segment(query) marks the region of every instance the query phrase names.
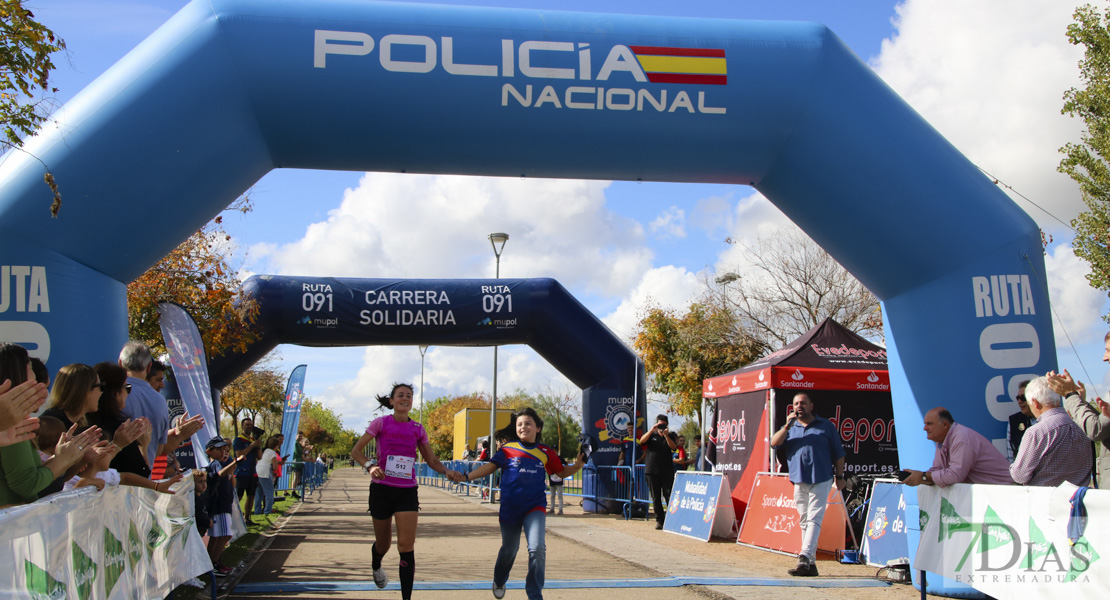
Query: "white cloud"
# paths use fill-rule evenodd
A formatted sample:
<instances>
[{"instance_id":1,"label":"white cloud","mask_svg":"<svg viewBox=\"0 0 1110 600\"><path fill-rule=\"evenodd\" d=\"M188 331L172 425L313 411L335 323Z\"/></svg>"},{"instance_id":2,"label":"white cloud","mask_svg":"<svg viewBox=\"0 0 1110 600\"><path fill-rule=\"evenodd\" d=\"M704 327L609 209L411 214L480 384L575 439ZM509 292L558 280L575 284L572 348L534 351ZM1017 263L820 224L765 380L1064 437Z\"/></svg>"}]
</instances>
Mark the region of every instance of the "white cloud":
<instances>
[{"instance_id":1,"label":"white cloud","mask_svg":"<svg viewBox=\"0 0 1110 600\"><path fill-rule=\"evenodd\" d=\"M1074 255L1071 245L1061 244L1053 249L1045 258L1049 287L1050 299L1056 320L1056 343L1058 348L1067 348L1070 342L1078 345L1094 341L1101 342L1101 332L1106 327L1100 316L1107 300L1105 293L1090 287L1085 277L1090 271L1087 263Z\"/></svg>"},{"instance_id":2,"label":"white cloud","mask_svg":"<svg viewBox=\"0 0 1110 600\"><path fill-rule=\"evenodd\" d=\"M704 290L704 285L699 275L688 271L684 268L669 265L652 269L645 274L641 280L624 298L618 307L602 320L615 334L627 343L631 340L644 309L648 306L667 308L685 309Z\"/></svg>"},{"instance_id":3,"label":"white cloud","mask_svg":"<svg viewBox=\"0 0 1110 600\"><path fill-rule=\"evenodd\" d=\"M347 191L340 206L329 212L327 221L310 224L302 238L258 254L269 262L268 272L304 275L326 274L330 276L442 278L494 277L495 260L486 235L497 230L511 235L501 259L501 277L554 277L566 286L592 293L618 296L635 284L650 266L653 254L643 243L644 233L639 223L605 209L605 192L608 182L367 173L356 189ZM586 265L602 265L606 268L582 268ZM250 264L252 270L261 271L261 265Z\"/></svg>"},{"instance_id":4,"label":"white cloud","mask_svg":"<svg viewBox=\"0 0 1110 600\"><path fill-rule=\"evenodd\" d=\"M1075 183L1055 170L1060 160L1058 149L1069 141L1079 141L1080 121L1060 115L1063 92L1079 84L1077 64L1082 55L1081 49L1070 45L1064 35L1075 8L1086 0L908 0L898 7L897 34L883 43L881 53L871 61L878 74L977 166L981 167L1066 222L1083 209ZM1058 232L1062 226L1055 220L1014 195L1015 201L1043 227Z\"/></svg>"},{"instance_id":5,"label":"white cloud","mask_svg":"<svg viewBox=\"0 0 1110 600\"><path fill-rule=\"evenodd\" d=\"M671 206L650 223L648 229L650 232L662 238L686 238L685 222L686 223L685 211L677 206Z\"/></svg>"}]
</instances>

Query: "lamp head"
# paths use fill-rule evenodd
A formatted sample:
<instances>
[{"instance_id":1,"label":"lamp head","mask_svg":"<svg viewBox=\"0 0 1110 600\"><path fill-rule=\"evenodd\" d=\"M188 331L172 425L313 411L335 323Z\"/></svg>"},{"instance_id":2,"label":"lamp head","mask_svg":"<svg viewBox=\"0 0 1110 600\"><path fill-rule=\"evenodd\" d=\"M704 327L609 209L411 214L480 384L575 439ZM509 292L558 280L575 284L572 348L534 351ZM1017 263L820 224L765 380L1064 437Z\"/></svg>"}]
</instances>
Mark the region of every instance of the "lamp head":
<instances>
[{"instance_id":1,"label":"lamp head","mask_svg":"<svg viewBox=\"0 0 1110 600\"><path fill-rule=\"evenodd\" d=\"M490 241L496 256L499 257L503 249L505 244L508 240L510 236L506 233L500 232L490 233L488 237Z\"/></svg>"}]
</instances>

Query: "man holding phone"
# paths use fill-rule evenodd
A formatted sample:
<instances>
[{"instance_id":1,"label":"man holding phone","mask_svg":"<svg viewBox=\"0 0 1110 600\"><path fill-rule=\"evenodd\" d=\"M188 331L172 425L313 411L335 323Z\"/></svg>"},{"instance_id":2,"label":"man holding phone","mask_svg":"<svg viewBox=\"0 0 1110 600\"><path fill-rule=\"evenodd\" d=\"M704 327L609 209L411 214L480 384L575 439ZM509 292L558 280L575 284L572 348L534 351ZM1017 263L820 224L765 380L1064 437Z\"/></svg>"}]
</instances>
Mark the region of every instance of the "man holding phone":
<instances>
[{"instance_id":1,"label":"man holding phone","mask_svg":"<svg viewBox=\"0 0 1110 600\"><path fill-rule=\"evenodd\" d=\"M815 560L818 540L829 494L835 481L836 489L841 490L847 485L844 476L845 452L837 430L829 421L814 414L812 401L805 392L794 396L792 405L788 410L786 424L771 437L771 447L780 450L779 460L788 464L790 481L794 484L794 495L802 537L802 543L798 565L787 573L793 576L818 576Z\"/></svg>"},{"instance_id":2,"label":"man holding phone","mask_svg":"<svg viewBox=\"0 0 1110 600\"><path fill-rule=\"evenodd\" d=\"M672 460L672 451L678 446L668 433L669 418L661 413L657 418L654 426L640 437L639 444L646 446L645 459L645 472L652 497L656 521L656 530L662 530L664 523L666 511L674 479L674 468Z\"/></svg>"}]
</instances>

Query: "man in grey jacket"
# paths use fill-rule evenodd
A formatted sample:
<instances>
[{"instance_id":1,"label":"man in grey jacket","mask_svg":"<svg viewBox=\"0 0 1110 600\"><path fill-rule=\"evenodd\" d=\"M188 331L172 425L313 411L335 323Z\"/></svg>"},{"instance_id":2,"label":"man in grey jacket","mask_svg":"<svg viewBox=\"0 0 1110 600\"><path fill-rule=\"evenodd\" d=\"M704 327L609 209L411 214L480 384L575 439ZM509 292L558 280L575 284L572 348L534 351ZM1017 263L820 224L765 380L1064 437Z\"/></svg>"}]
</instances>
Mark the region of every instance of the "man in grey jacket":
<instances>
[{"instance_id":1,"label":"man in grey jacket","mask_svg":"<svg viewBox=\"0 0 1110 600\"><path fill-rule=\"evenodd\" d=\"M1084 432L1096 445L1097 456L1095 465L1096 487L1103 488L1110 488L1110 404L1097 397L1093 403L1086 400L1086 391L1082 383L1076 383L1066 369L1062 374L1048 373L1048 385L1064 398L1063 404L1068 413ZM1103 361L1110 363L1110 332L1104 337L1105 347Z\"/></svg>"}]
</instances>

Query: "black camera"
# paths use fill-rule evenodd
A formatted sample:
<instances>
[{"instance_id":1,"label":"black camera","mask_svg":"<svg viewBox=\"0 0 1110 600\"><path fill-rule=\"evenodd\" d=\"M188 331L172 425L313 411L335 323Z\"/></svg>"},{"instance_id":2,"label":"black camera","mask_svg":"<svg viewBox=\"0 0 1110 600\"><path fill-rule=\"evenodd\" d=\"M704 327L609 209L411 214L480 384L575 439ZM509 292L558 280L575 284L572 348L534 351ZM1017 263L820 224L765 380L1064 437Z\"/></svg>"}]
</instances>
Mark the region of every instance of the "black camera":
<instances>
[{"instance_id":1,"label":"black camera","mask_svg":"<svg viewBox=\"0 0 1110 600\"><path fill-rule=\"evenodd\" d=\"M266 432L262 429L257 427L253 427L251 433L252 438L256 440L261 439Z\"/></svg>"}]
</instances>

